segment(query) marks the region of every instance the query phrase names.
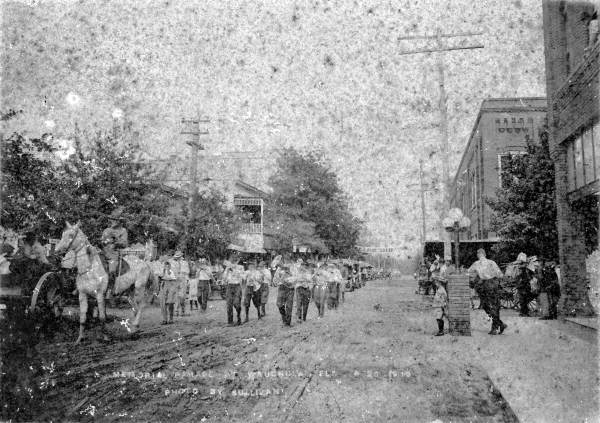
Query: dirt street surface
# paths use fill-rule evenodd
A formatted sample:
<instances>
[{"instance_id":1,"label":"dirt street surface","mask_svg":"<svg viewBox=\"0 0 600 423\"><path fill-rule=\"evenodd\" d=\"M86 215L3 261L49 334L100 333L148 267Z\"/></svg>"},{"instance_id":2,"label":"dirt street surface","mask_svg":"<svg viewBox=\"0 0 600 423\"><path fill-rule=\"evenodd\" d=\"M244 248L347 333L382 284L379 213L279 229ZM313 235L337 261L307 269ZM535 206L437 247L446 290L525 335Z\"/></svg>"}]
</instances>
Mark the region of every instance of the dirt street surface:
<instances>
[{"instance_id":1,"label":"dirt street surface","mask_svg":"<svg viewBox=\"0 0 600 423\"><path fill-rule=\"evenodd\" d=\"M209 311L176 318L175 324L162 326L159 308L155 306L146 311L139 334L131 338L122 319L128 310L108 310L113 317L109 327L113 341L106 343L88 338L82 345L76 346L77 315L67 316L54 329L54 335L39 341L34 350L4 359L3 370L22 368L20 375L12 378L11 403L4 396L2 417L6 419L68 421L245 421L303 422L324 421L371 422L376 421L427 422L513 422L517 419L482 369L473 364L471 347L459 337L434 337L437 327L430 309L430 300L414 294L414 279L393 280L371 281L363 288L346 294L346 302L337 310L326 310L324 319L317 319L315 306L311 301L307 322L297 324L295 312L292 327L283 327L275 305L276 289L272 289L266 317L259 321L255 309L251 307L250 322L238 327L226 327L225 301L218 299L209 301Z\"/></svg>"}]
</instances>

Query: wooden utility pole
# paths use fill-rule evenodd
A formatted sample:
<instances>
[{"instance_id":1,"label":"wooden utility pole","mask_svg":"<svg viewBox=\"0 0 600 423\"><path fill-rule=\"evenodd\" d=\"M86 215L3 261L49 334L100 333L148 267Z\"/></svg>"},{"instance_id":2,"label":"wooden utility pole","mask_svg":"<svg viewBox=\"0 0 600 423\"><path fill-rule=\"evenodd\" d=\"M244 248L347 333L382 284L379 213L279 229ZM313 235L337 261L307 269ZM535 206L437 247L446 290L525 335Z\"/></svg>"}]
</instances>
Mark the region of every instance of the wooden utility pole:
<instances>
[{"instance_id":1,"label":"wooden utility pole","mask_svg":"<svg viewBox=\"0 0 600 423\"><path fill-rule=\"evenodd\" d=\"M443 195L444 213L450 209L450 194L449 157L448 122L447 109L447 97L445 87L445 66L443 61L443 57L439 54L437 63L439 78L439 94L440 128L442 161ZM485 48L482 44L447 46L442 45L442 39L482 35L482 33L464 33L444 34L438 32L434 35L422 35L402 37L397 37L398 41L406 40L429 39L434 39L437 44L433 47L403 51L398 54L402 55L409 55L423 53L444 52L449 51ZM451 256L451 246L449 236L440 225L440 234L444 241L444 256Z\"/></svg>"},{"instance_id":2,"label":"wooden utility pole","mask_svg":"<svg viewBox=\"0 0 600 423\"><path fill-rule=\"evenodd\" d=\"M190 135L189 139L185 141L192 149L190 159L190 201L198 192L198 156L199 150L204 150L204 146L200 142L200 135L208 135L209 131L206 129L201 129L199 124L207 124L211 121L206 118L204 119L182 119L181 123L183 127L181 133L183 135Z\"/></svg>"},{"instance_id":3,"label":"wooden utility pole","mask_svg":"<svg viewBox=\"0 0 600 423\"><path fill-rule=\"evenodd\" d=\"M419 167L420 189L421 206L422 218L421 245L421 263L424 264L424 256L426 237L426 221L425 198L425 191L423 179L423 161L421 158L419 161Z\"/></svg>"},{"instance_id":4,"label":"wooden utility pole","mask_svg":"<svg viewBox=\"0 0 600 423\"><path fill-rule=\"evenodd\" d=\"M200 129L200 124L206 124L210 123L210 119L187 119L183 118L181 122L182 124L182 129L181 134L189 136L185 143L191 147L190 164L190 181L189 204L189 211L188 218L186 225L185 237L187 237L189 232L188 229L195 216L195 207L194 203L198 195L198 160L199 150L204 150L204 146L200 142L200 135L208 135L210 132L206 129Z\"/></svg>"}]
</instances>

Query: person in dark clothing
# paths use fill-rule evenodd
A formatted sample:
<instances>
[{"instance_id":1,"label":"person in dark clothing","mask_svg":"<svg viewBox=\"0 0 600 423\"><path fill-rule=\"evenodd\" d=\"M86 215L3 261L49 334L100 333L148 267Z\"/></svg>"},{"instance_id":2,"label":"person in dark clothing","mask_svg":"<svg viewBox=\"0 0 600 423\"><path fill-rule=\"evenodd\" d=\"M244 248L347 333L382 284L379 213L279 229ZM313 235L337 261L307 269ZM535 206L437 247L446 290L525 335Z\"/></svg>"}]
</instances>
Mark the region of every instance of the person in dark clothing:
<instances>
[{"instance_id":1,"label":"person in dark clothing","mask_svg":"<svg viewBox=\"0 0 600 423\"><path fill-rule=\"evenodd\" d=\"M298 272L296 283L297 301L297 316L298 322L306 321L307 312L311 297L312 274L307 263L303 262L301 267Z\"/></svg>"},{"instance_id":2,"label":"person in dark clothing","mask_svg":"<svg viewBox=\"0 0 600 423\"><path fill-rule=\"evenodd\" d=\"M558 314L557 307L559 299L561 294L560 290L560 286L555 268L555 261L547 261L542 268L542 274L540 286L540 292L546 292L548 299L548 315L540 318L542 320L557 319Z\"/></svg>"},{"instance_id":3,"label":"person in dark clothing","mask_svg":"<svg viewBox=\"0 0 600 423\"><path fill-rule=\"evenodd\" d=\"M515 263L518 267L516 280L520 311L519 316L528 317L529 315L529 304L535 297L532 292L531 287L531 281L534 276L533 272L527 267L527 256L523 253L520 252Z\"/></svg>"},{"instance_id":4,"label":"person in dark clothing","mask_svg":"<svg viewBox=\"0 0 600 423\"><path fill-rule=\"evenodd\" d=\"M293 304L295 291L294 286L295 282L288 268L284 267L280 267L277 271L274 278L275 282L278 286L277 305L281 315L284 326L291 326L291 322L293 310Z\"/></svg>"},{"instance_id":5,"label":"person in dark clothing","mask_svg":"<svg viewBox=\"0 0 600 423\"><path fill-rule=\"evenodd\" d=\"M502 334L507 326L500 318L500 288L498 278L504 276L495 262L486 258L485 250L479 249L477 252L478 259L467 271L475 277L475 287L478 292L483 309L492 319L492 326L489 333L491 335Z\"/></svg>"}]
</instances>

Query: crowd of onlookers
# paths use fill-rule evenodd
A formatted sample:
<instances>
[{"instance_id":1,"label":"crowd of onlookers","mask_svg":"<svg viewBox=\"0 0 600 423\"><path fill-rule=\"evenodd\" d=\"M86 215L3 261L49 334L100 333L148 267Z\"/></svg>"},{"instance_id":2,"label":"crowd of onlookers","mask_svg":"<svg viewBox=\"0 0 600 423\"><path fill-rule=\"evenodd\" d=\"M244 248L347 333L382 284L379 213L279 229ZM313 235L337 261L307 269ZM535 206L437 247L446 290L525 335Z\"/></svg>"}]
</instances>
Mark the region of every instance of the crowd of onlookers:
<instances>
[{"instance_id":1,"label":"crowd of onlookers","mask_svg":"<svg viewBox=\"0 0 600 423\"><path fill-rule=\"evenodd\" d=\"M554 260L528 256L524 253L519 253L515 261L508 264L503 272L495 262L486 258L484 249L480 249L477 253L479 259L468 269L461 267L460 273L469 274L469 281L472 291L471 300L474 307L473 299L478 297L480 301L480 307L492 318L492 328L489 334L503 333L506 327L505 323L500 320L500 309L501 299L509 297L508 303L513 304L518 308L520 316L526 317L530 315L530 303L538 298L545 297L547 303L546 312L540 319L545 320L557 318L557 307L560 294L559 272ZM419 286L419 293L427 295L434 293L433 305L438 323L438 335L443 335L443 318L447 316L447 292L448 276L457 271L451 259L447 258L442 262L439 256L424 260L415 276L418 280Z\"/></svg>"}]
</instances>

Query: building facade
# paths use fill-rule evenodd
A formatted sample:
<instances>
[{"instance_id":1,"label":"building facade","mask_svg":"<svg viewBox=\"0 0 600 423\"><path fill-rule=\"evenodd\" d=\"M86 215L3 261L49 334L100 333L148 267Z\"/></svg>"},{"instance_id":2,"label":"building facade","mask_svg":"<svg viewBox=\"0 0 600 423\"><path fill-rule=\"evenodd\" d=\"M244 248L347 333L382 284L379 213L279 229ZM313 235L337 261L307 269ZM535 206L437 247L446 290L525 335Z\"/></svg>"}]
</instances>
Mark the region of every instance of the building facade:
<instances>
[{"instance_id":1,"label":"building facade","mask_svg":"<svg viewBox=\"0 0 600 423\"><path fill-rule=\"evenodd\" d=\"M550 149L555 164L556 182L557 219L559 242L559 252L563 293L562 311L567 314L587 314L592 311L588 303L585 258L590 252L598 247L598 200L600 193L600 131L599 62L600 46L598 32L598 17L599 1L567 1L543 0L544 36L547 91L549 102L548 118L550 125Z\"/></svg>"},{"instance_id":2,"label":"building facade","mask_svg":"<svg viewBox=\"0 0 600 423\"><path fill-rule=\"evenodd\" d=\"M535 142L539 142L539 133L545 122L547 109L545 98L535 97L533 98L517 98L487 99L483 101L456 174L450 192L451 206L461 209L464 215L470 218L471 224L463 239L474 241L493 241L497 239L496 234L490 230L490 220L491 210L484 199L495 197L496 189L502 186L503 175L502 170L509 156L526 153L527 137Z\"/></svg>"}]
</instances>

